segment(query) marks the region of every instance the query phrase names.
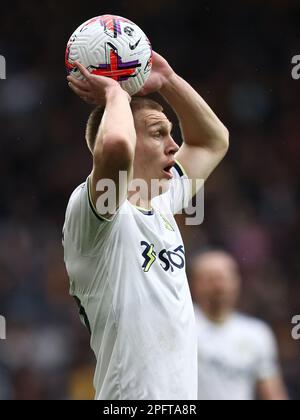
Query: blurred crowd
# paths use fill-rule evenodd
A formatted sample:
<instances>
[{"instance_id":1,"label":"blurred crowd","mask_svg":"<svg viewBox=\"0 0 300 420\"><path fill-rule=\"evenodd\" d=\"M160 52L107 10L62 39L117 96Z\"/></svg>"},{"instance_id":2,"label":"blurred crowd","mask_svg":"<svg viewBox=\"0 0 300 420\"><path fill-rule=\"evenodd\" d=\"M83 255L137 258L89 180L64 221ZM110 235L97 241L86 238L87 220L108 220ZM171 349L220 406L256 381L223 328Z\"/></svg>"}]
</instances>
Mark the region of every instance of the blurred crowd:
<instances>
[{"instance_id":1,"label":"blurred crowd","mask_svg":"<svg viewBox=\"0 0 300 420\"><path fill-rule=\"evenodd\" d=\"M240 264L243 281L243 294L240 304L241 310L269 322L278 339L283 374L291 398L300 399L300 343L291 338L291 318L300 312L300 224L299 203L300 155L299 82L291 78L291 58L300 53L299 1L230 1L225 2L189 1L153 0L142 4L137 0L113 0L108 3L92 1L71 6L68 2L53 2L48 0L40 3L33 1L1 4L0 29L0 54L5 56L7 64L7 80L0 80L0 178L2 182L0 198L0 314L7 319L7 341L0 340L0 399L93 399L92 377L94 357L90 350L88 333L80 323L75 302L68 296L68 281L64 266L61 233L67 201L74 188L85 180L91 168L91 158L84 141L85 122L91 109L68 90L64 65L64 52L66 41L79 24L91 17L107 13L123 15L136 22L148 34L154 49L166 57L177 72L190 82L211 106L230 130L231 148L226 158L207 183L205 189L205 222L199 226L185 227L183 216L178 217L185 243L187 258L200 249L215 246L231 251ZM178 126L174 135L180 141Z\"/></svg>"}]
</instances>

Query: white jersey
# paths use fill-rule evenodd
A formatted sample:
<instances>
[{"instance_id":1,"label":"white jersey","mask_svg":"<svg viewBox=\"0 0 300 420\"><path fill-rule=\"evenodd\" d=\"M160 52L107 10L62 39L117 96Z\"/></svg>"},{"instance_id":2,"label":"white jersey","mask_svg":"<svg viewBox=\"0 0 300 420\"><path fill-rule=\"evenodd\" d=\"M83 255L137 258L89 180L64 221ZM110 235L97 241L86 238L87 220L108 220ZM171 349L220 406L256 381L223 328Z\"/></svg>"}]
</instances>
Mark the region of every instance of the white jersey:
<instances>
[{"instance_id":1,"label":"white jersey","mask_svg":"<svg viewBox=\"0 0 300 420\"><path fill-rule=\"evenodd\" d=\"M261 321L235 313L223 324L212 323L195 305L196 323L198 335L198 400L251 400L255 398L256 385L258 381L268 379L278 374L279 369L277 361L277 348L273 334L268 326Z\"/></svg>"},{"instance_id":2,"label":"white jersey","mask_svg":"<svg viewBox=\"0 0 300 420\"><path fill-rule=\"evenodd\" d=\"M65 261L70 280L70 293L80 302L82 315L91 332L91 346L96 356L97 362L94 380L97 399L120 400L138 400L147 399L180 400L197 399L197 342L193 307L185 271L185 253L182 239L173 215L187 205L189 193L189 182L178 164L173 169L174 178L170 183L170 190L152 201L153 211L145 212L125 201L111 221L106 221L99 217L89 197L88 181L77 188L71 196L67 209L64 230Z\"/></svg>"}]
</instances>

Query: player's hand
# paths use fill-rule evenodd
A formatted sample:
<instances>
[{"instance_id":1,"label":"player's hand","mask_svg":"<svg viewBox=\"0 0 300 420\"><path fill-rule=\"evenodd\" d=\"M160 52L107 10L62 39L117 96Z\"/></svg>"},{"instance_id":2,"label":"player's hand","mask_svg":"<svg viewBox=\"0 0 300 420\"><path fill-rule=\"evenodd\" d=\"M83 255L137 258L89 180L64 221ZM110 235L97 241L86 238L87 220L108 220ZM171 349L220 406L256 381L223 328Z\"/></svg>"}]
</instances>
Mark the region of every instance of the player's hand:
<instances>
[{"instance_id":1,"label":"player's hand","mask_svg":"<svg viewBox=\"0 0 300 420\"><path fill-rule=\"evenodd\" d=\"M113 89L117 89L125 92L121 87L118 82L110 78L102 76L96 75L91 74L80 62L75 61L75 65L79 70L86 80L79 80L74 77L69 75L67 78L69 85L73 92L86 102L92 104L105 106L108 92Z\"/></svg>"},{"instance_id":2,"label":"player's hand","mask_svg":"<svg viewBox=\"0 0 300 420\"><path fill-rule=\"evenodd\" d=\"M143 96L154 92L158 92L168 81L170 77L175 73L169 64L162 56L157 53L153 51L153 59L151 72L149 77L142 89L137 94Z\"/></svg>"}]
</instances>

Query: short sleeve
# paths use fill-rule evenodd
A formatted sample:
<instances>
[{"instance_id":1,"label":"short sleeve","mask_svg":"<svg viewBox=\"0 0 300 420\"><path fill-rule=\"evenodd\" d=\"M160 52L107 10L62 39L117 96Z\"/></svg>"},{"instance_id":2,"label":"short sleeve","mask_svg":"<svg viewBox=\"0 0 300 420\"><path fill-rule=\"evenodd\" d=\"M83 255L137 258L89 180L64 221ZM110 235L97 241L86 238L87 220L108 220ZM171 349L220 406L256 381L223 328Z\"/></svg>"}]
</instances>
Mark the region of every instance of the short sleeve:
<instances>
[{"instance_id":1,"label":"short sleeve","mask_svg":"<svg viewBox=\"0 0 300 420\"><path fill-rule=\"evenodd\" d=\"M165 213L165 214L169 212L174 215L178 213L182 210L187 208L189 203L190 197L190 183L187 175L184 169L177 160L176 163L172 169L173 178L170 183L170 187L168 191L160 196L156 197L152 200L153 205L158 208Z\"/></svg>"},{"instance_id":2,"label":"short sleeve","mask_svg":"<svg viewBox=\"0 0 300 420\"><path fill-rule=\"evenodd\" d=\"M67 208L65 222L63 230L63 242L73 243L72 244L81 255L90 254L94 250L99 250L99 248L103 242L111 232L118 220L117 213L112 220L107 220L99 215L94 207L89 195L89 177L86 182L79 186L73 193L70 198Z\"/></svg>"},{"instance_id":3,"label":"short sleeve","mask_svg":"<svg viewBox=\"0 0 300 420\"><path fill-rule=\"evenodd\" d=\"M262 325L260 328L260 333L256 337L258 344L258 358L256 368L256 377L258 381L267 379L276 376L279 372L278 354L277 345L274 335L270 328L266 325Z\"/></svg>"}]
</instances>

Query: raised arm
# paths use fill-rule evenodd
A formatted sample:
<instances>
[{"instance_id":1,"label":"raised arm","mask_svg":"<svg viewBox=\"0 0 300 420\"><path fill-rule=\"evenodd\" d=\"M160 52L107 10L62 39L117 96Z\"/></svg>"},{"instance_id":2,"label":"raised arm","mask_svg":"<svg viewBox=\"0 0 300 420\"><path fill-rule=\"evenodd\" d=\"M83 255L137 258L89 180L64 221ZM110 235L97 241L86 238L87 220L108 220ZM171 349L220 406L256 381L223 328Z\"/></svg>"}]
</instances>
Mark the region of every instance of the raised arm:
<instances>
[{"instance_id":1,"label":"raised arm","mask_svg":"<svg viewBox=\"0 0 300 420\"><path fill-rule=\"evenodd\" d=\"M183 143L175 158L182 164L188 175L191 180L200 179L206 179L224 157L228 149L229 143L229 134L226 128L199 94L184 80L174 72L165 59L156 53L154 53L153 66L152 73L148 82L142 92L142 94L146 94L152 91L158 91L167 101L176 113L180 123L183 139ZM192 196L196 193L195 185L193 182L193 187Z\"/></svg>"},{"instance_id":2,"label":"raised arm","mask_svg":"<svg viewBox=\"0 0 300 420\"><path fill-rule=\"evenodd\" d=\"M97 135L93 152L93 168L90 180L90 195L94 206L97 210L98 214L106 218L110 218L121 204L127 199L127 186L132 176L132 166L134 157L136 141L136 135L133 117L130 107L130 96L122 89L118 83L113 80L106 77L91 75L80 63L76 63L82 74L85 76L86 80L82 81L69 77L70 86L77 95L88 102L105 106L105 110L102 119ZM109 202L109 212L104 212L99 204L104 200L99 200L104 193L107 198L108 193L99 189L100 185L98 183L102 180L112 180L110 182L113 187L109 192L112 198ZM120 171L126 171L127 176L121 183L119 175Z\"/></svg>"}]
</instances>

